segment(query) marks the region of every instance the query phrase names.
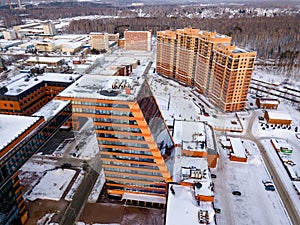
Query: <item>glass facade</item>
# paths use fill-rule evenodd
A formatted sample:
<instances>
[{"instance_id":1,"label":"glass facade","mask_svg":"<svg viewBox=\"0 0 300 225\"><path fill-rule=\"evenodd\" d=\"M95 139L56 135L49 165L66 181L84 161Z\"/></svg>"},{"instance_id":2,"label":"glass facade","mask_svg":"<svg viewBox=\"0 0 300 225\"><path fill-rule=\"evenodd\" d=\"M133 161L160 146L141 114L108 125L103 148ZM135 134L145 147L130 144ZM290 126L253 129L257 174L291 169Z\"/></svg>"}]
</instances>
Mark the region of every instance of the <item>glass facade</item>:
<instances>
[{"instance_id":1,"label":"glass facade","mask_svg":"<svg viewBox=\"0 0 300 225\"><path fill-rule=\"evenodd\" d=\"M70 118L72 114L71 110L71 106L69 103L64 109L50 120L40 125L42 126L36 133L36 134L22 141L5 155L1 158L0 175L0 183L1 187L0 192L0 225L16 225L21 224L21 219L20 221L21 213L26 210L20 202L23 200L19 185L18 178L16 175L17 172L21 167L33 154L37 152L42 145Z\"/></svg>"}]
</instances>

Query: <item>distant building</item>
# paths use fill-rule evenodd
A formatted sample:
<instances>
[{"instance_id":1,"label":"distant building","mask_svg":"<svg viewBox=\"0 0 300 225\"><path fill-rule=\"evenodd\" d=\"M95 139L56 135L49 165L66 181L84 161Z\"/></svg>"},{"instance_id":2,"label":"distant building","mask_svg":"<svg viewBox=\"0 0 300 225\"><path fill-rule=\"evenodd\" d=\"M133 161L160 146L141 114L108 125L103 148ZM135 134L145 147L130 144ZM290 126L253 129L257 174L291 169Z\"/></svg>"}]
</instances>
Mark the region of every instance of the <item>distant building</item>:
<instances>
[{"instance_id":1,"label":"distant building","mask_svg":"<svg viewBox=\"0 0 300 225\"><path fill-rule=\"evenodd\" d=\"M277 99L263 98L258 98L256 99L256 103L258 107L258 108L267 109L277 109L280 103L281 102Z\"/></svg>"},{"instance_id":2,"label":"distant building","mask_svg":"<svg viewBox=\"0 0 300 225\"><path fill-rule=\"evenodd\" d=\"M157 63L156 72L164 76L173 79L184 85L195 87L198 92L207 96L212 103L223 111L228 112L242 110L246 107L247 96L255 60L256 56L255 52L248 51L236 47L230 44L231 37L213 32L201 31L197 29L187 28L174 31L162 31L157 33Z\"/></svg>"},{"instance_id":3,"label":"distant building","mask_svg":"<svg viewBox=\"0 0 300 225\"><path fill-rule=\"evenodd\" d=\"M47 22L43 24L43 28L44 34L48 34L52 35L57 34L57 32L54 24L50 22Z\"/></svg>"},{"instance_id":4,"label":"distant building","mask_svg":"<svg viewBox=\"0 0 300 225\"><path fill-rule=\"evenodd\" d=\"M65 62L64 58L60 57L31 57L25 61L28 66L34 66L38 64L41 64L53 67L56 67L61 65Z\"/></svg>"},{"instance_id":5,"label":"distant building","mask_svg":"<svg viewBox=\"0 0 300 225\"><path fill-rule=\"evenodd\" d=\"M17 39L17 35L15 31L13 30L5 30L7 31L3 31L3 35L5 40L13 40Z\"/></svg>"},{"instance_id":6,"label":"distant building","mask_svg":"<svg viewBox=\"0 0 300 225\"><path fill-rule=\"evenodd\" d=\"M38 41L34 43L34 45L35 49L39 52L52 52L56 50L56 46L54 42L52 41Z\"/></svg>"},{"instance_id":7,"label":"distant building","mask_svg":"<svg viewBox=\"0 0 300 225\"><path fill-rule=\"evenodd\" d=\"M94 33L90 33L90 41L91 49L94 49L100 51L105 50L106 52L109 48L109 37L108 33L96 33L92 32Z\"/></svg>"},{"instance_id":8,"label":"distant building","mask_svg":"<svg viewBox=\"0 0 300 225\"><path fill-rule=\"evenodd\" d=\"M132 31L126 30L124 31L125 47L124 45L125 50L129 50L146 51L151 51L151 38L152 32L150 31Z\"/></svg>"}]
</instances>

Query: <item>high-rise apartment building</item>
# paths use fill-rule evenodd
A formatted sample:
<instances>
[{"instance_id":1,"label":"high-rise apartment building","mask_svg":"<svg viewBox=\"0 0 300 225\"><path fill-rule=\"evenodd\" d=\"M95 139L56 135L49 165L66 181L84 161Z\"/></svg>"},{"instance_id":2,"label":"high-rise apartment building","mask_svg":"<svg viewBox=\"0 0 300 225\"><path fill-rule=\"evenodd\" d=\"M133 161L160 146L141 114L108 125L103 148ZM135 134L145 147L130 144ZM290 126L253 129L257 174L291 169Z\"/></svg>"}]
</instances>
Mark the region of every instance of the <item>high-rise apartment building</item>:
<instances>
[{"instance_id":1,"label":"high-rise apartment building","mask_svg":"<svg viewBox=\"0 0 300 225\"><path fill-rule=\"evenodd\" d=\"M100 51L105 50L106 52L109 48L109 34L107 33L97 33L94 32L90 33L90 41L91 49L94 49Z\"/></svg>"},{"instance_id":2,"label":"high-rise apartment building","mask_svg":"<svg viewBox=\"0 0 300 225\"><path fill-rule=\"evenodd\" d=\"M167 77L172 78L185 85L194 87L200 93L208 97L211 102L223 111L234 111L244 109L246 105L247 95L254 64L256 53L244 50L231 45L231 37L219 34L215 32L201 31L197 29L187 28L174 31L162 31L157 33L157 73Z\"/></svg>"},{"instance_id":3,"label":"high-rise apartment building","mask_svg":"<svg viewBox=\"0 0 300 225\"><path fill-rule=\"evenodd\" d=\"M43 28L44 34L48 34L53 35L57 33L56 29L54 24L50 22L47 22L43 24Z\"/></svg>"},{"instance_id":4,"label":"high-rise apartment building","mask_svg":"<svg viewBox=\"0 0 300 225\"><path fill-rule=\"evenodd\" d=\"M124 45L125 50L129 50L146 51L151 51L151 31L133 31L125 30L124 33L125 43L125 47Z\"/></svg>"},{"instance_id":5,"label":"high-rise apartment building","mask_svg":"<svg viewBox=\"0 0 300 225\"><path fill-rule=\"evenodd\" d=\"M248 51L229 45L221 45L216 47L213 51L213 55L211 75L211 79L209 91L207 95L212 103L216 105L224 111L237 111L242 110L246 107L247 97L248 92L252 75L256 53Z\"/></svg>"},{"instance_id":6,"label":"high-rise apartment building","mask_svg":"<svg viewBox=\"0 0 300 225\"><path fill-rule=\"evenodd\" d=\"M117 195L125 199L130 195L138 195L159 196L164 197L166 190L166 183L171 180L170 168L167 168L166 161L170 155L174 144L148 83L143 77L136 78L125 76L85 75L58 95L56 98L62 100L72 100L73 116L78 117L85 117L92 118L97 136L100 154L106 179L106 185L109 195Z\"/></svg>"}]
</instances>

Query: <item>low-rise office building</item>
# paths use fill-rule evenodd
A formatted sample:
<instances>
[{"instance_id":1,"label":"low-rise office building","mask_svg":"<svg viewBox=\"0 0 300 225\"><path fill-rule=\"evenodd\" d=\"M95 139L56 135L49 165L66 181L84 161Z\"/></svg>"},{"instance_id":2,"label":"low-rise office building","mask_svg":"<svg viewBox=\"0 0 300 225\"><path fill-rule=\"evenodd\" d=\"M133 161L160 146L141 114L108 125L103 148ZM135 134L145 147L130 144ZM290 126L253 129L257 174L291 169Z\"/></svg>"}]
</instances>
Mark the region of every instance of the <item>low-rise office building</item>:
<instances>
[{"instance_id":1,"label":"low-rise office building","mask_svg":"<svg viewBox=\"0 0 300 225\"><path fill-rule=\"evenodd\" d=\"M76 74L66 74L46 73L41 75L33 76L21 74L16 77L15 81L8 84L4 84L0 90L0 113L6 114L21 115L31 115L37 111L56 96L59 93L76 80L82 75Z\"/></svg>"},{"instance_id":2,"label":"low-rise office building","mask_svg":"<svg viewBox=\"0 0 300 225\"><path fill-rule=\"evenodd\" d=\"M1 138L0 141L0 224L8 225L11 224L25 224L29 216L25 206L21 190L20 181L18 177L18 171L22 166L32 155L36 153L39 149L65 122L71 118L71 104L67 101L61 101L55 100L55 101L48 103L43 111L38 112L35 116L21 116L0 114L0 122L1 126L0 133Z\"/></svg>"}]
</instances>

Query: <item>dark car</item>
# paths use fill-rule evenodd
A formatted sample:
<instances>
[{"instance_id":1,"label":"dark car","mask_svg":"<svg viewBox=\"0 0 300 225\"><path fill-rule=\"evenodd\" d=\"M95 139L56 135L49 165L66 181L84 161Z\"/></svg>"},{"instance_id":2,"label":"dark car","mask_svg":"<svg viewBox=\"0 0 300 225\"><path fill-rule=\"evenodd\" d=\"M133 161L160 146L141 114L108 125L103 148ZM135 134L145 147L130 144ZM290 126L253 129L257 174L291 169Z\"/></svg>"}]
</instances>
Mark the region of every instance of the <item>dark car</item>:
<instances>
[{"instance_id":1,"label":"dark car","mask_svg":"<svg viewBox=\"0 0 300 225\"><path fill-rule=\"evenodd\" d=\"M268 180L263 180L262 182L264 185L265 186L265 190L270 191L275 191L275 187L272 181Z\"/></svg>"},{"instance_id":2,"label":"dark car","mask_svg":"<svg viewBox=\"0 0 300 225\"><path fill-rule=\"evenodd\" d=\"M232 194L234 195L241 196L241 192L239 191L233 191Z\"/></svg>"},{"instance_id":3,"label":"dark car","mask_svg":"<svg viewBox=\"0 0 300 225\"><path fill-rule=\"evenodd\" d=\"M216 178L217 176L215 174L211 174L211 178Z\"/></svg>"},{"instance_id":4,"label":"dark car","mask_svg":"<svg viewBox=\"0 0 300 225\"><path fill-rule=\"evenodd\" d=\"M257 118L260 120L264 120L264 117L260 116Z\"/></svg>"}]
</instances>

